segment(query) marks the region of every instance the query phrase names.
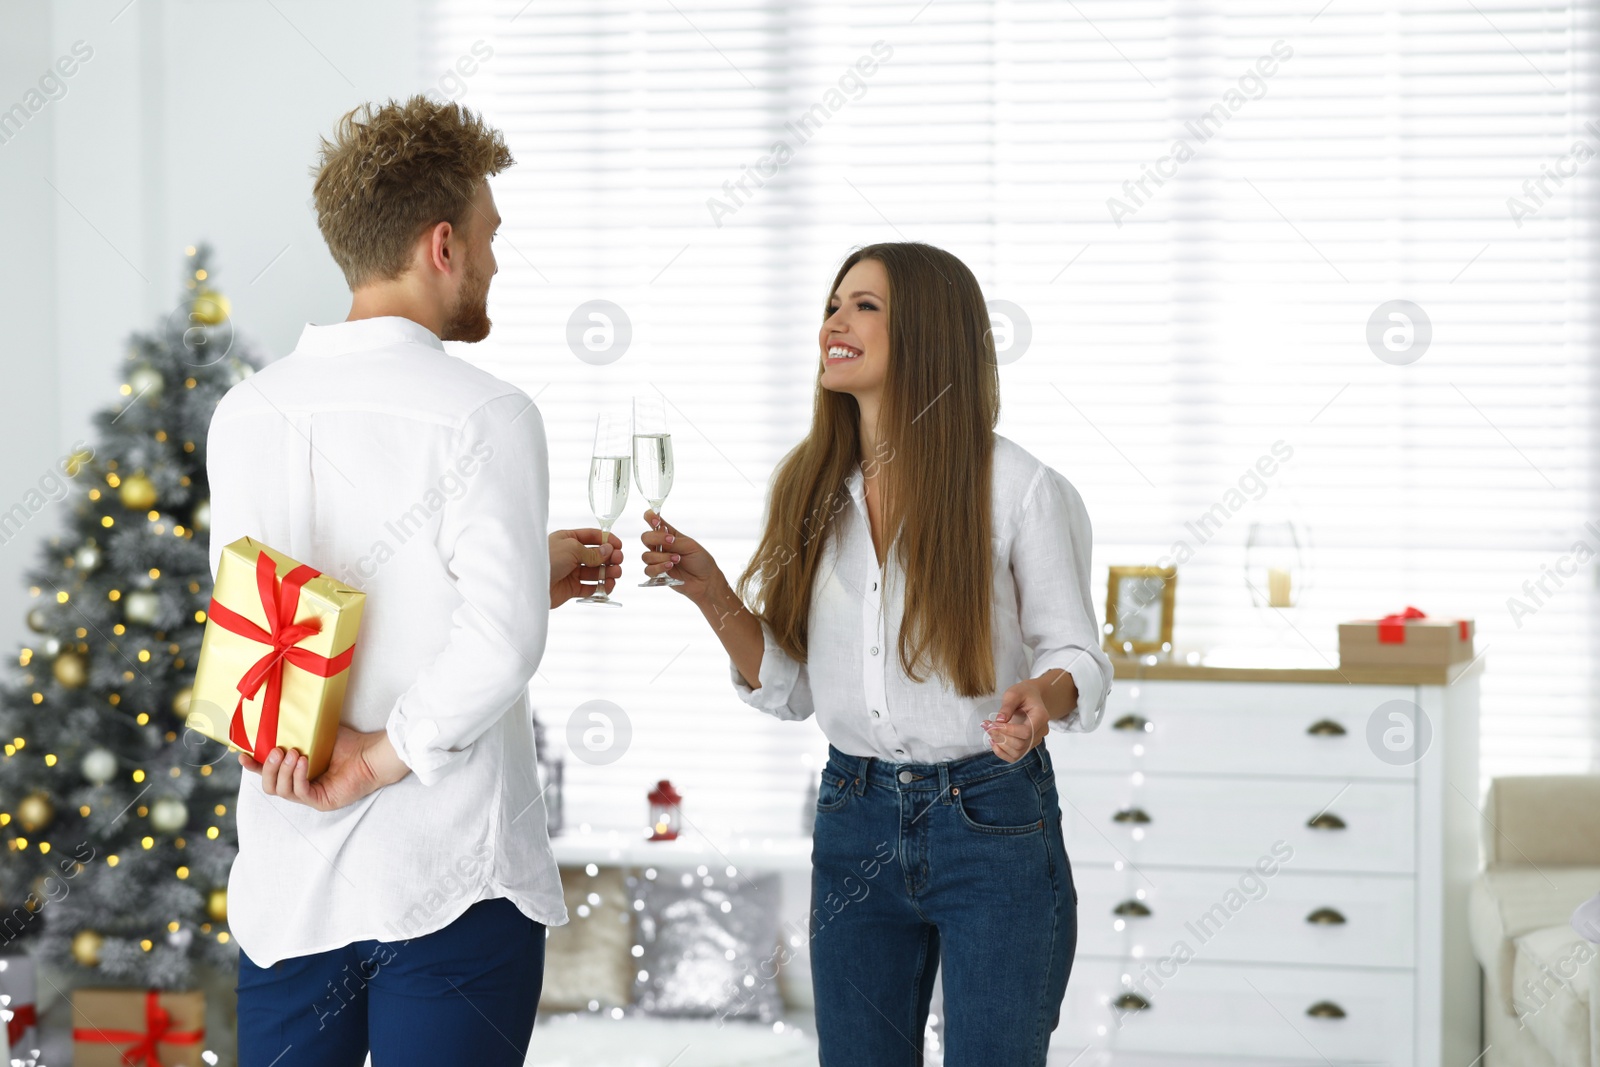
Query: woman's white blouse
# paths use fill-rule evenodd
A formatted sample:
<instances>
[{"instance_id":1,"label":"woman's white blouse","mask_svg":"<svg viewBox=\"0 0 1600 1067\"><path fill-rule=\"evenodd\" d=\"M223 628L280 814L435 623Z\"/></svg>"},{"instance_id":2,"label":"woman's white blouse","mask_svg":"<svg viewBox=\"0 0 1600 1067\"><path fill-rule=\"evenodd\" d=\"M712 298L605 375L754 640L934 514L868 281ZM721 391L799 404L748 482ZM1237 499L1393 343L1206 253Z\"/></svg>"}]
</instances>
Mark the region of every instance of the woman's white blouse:
<instances>
[{"instance_id":1,"label":"woman's white blouse","mask_svg":"<svg viewBox=\"0 0 1600 1067\"><path fill-rule=\"evenodd\" d=\"M933 763L989 752L981 722L997 713L1007 687L1059 667L1072 675L1078 689L1078 706L1059 727L1086 732L1098 725L1111 684L1112 666L1102 648L1089 588L1091 525L1080 495L1066 479L1010 440L996 434L993 461L992 644L998 689L989 697L962 698L933 670L918 684L904 674L897 646L903 611L904 573L893 550L880 570L872 541L860 468L846 482L853 505L839 508L812 593L807 662L801 664L779 647L766 623L758 689L750 687L730 660L733 685L745 703L785 720L815 716L828 741L843 752L895 762Z\"/></svg>"}]
</instances>

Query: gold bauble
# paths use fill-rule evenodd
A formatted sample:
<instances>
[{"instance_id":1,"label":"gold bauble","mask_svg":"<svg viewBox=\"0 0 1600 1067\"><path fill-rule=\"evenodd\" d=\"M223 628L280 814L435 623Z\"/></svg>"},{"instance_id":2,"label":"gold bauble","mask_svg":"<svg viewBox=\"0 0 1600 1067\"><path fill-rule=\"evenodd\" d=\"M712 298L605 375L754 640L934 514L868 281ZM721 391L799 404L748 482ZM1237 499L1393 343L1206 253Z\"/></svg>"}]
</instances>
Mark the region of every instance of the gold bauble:
<instances>
[{"instance_id":1,"label":"gold bauble","mask_svg":"<svg viewBox=\"0 0 1600 1067\"><path fill-rule=\"evenodd\" d=\"M158 499L158 492L153 482L144 474L134 474L122 481L118 489L119 497L124 506L133 511L147 511L153 508Z\"/></svg>"},{"instance_id":2,"label":"gold bauble","mask_svg":"<svg viewBox=\"0 0 1600 1067\"><path fill-rule=\"evenodd\" d=\"M231 303L227 297L221 293L210 289L202 289L196 295L191 312L193 320L208 326L220 325L231 316Z\"/></svg>"},{"instance_id":3,"label":"gold bauble","mask_svg":"<svg viewBox=\"0 0 1600 1067\"><path fill-rule=\"evenodd\" d=\"M37 832L46 826L53 820L55 813L53 806L48 797L43 792L34 792L23 798L19 803L17 809L17 820L24 831L31 834Z\"/></svg>"},{"instance_id":4,"label":"gold bauble","mask_svg":"<svg viewBox=\"0 0 1600 1067\"><path fill-rule=\"evenodd\" d=\"M174 697L171 704L173 712L181 719L187 719L193 696L193 686L184 686Z\"/></svg>"},{"instance_id":5,"label":"gold bauble","mask_svg":"<svg viewBox=\"0 0 1600 1067\"><path fill-rule=\"evenodd\" d=\"M88 667L84 657L77 652L65 651L56 656L52 665L52 672L58 684L66 688L73 689L81 687L86 683Z\"/></svg>"},{"instance_id":6,"label":"gold bauble","mask_svg":"<svg viewBox=\"0 0 1600 1067\"><path fill-rule=\"evenodd\" d=\"M98 932L85 929L74 935L71 946L72 953L78 964L84 967L94 967L99 964L103 938Z\"/></svg>"},{"instance_id":7,"label":"gold bauble","mask_svg":"<svg viewBox=\"0 0 1600 1067\"><path fill-rule=\"evenodd\" d=\"M226 888L215 888L210 891L207 900L207 913L212 920L218 922L226 922L228 917L228 893Z\"/></svg>"}]
</instances>

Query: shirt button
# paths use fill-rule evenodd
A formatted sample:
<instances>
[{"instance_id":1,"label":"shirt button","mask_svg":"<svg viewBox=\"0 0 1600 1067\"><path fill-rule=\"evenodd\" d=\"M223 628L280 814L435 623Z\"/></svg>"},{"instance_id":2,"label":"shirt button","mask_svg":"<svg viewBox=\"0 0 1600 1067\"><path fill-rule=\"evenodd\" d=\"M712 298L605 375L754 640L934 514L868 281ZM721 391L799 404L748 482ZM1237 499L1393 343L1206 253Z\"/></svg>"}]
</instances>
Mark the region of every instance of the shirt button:
<instances>
[{"instance_id":1,"label":"shirt button","mask_svg":"<svg viewBox=\"0 0 1600 1067\"><path fill-rule=\"evenodd\" d=\"M870 650L871 655L876 656L879 654L879 646L873 646Z\"/></svg>"},{"instance_id":2,"label":"shirt button","mask_svg":"<svg viewBox=\"0 0 1600 1067\"><path fill-rule=\"evenodd\" d=\"M911 771L906 770L899 773L898 778L902 784L908 784L914 780L914 776Z\"/></svg>"},{"instance_id":3,"label":"shirt button","mask_svg":"<svg viewBox=\"0 0 1600 1067\"><path fill-rule=\"evenodd\" d=\"M904 749L896 749L895 751L897 755L902 756L906 754Z\"/></svg>"},{"instance_id":4,"label":"shirt button","mask_svg":"<svg viewBox=\"0 0 1600 1067\"><path fill-rule=\"evenodd\" d=\"M874 592L878 589L878 582L873 582L871 587Z\"/></svg>"},{"instance_id":5,"label":"shirt button","mask_svg":"<svg viewBox=\"0 0 1600 1067\"><path fill-rule=\"evenodd\" d=\"M878 709L871 709L871 713L874 718L880 717L880 713Z\"/></svg>"}]
</instances>

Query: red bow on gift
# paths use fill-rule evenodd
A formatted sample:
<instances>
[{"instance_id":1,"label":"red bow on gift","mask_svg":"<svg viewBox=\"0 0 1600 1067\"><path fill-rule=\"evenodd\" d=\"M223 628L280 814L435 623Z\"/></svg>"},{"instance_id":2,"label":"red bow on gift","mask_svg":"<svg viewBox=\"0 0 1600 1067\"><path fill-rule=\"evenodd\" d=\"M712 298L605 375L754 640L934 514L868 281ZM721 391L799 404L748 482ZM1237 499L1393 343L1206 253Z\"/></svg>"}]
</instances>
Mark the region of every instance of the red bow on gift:
<instances>
[{"instance_id":1,"label":"red bow on gift","mask_svg":"<svg viewBox=\"0 0 1600 1067\"><path fill-rule=\"evenodd\" d=\"M159 992L153 989L146 992L146 1031L106 1030L97 1027L73 1028L74 1041L113 1043L134 1042L121 1053L121 1062L129 1067L141 1064L145 1067L164 1067L157 1051L158 1044L194 1044L203 1040L204 1030L174 1031L171 1027L170 1013L159 1005Z\"/></svg>"},{"instance_id":2,"label":"red bow on gift","mask_svg":"<svg viewBox=\"0 0 1600 1067\"><path fill-rule=\"evenodd\" d=\"M1386 616L1379 620L1377 626L1379 644L1400 644L1405 642L1405 624L1408 620L1426 618L1425 612L1408 605L1403 612Z\"/></svg>"},{"instance_id":3,"label":"red bow on gift","mask_svg":"<svg viewBox=\"0 0 1600 1067\"><path fill-rule=\"evenodd\" d=\"M11 1010L11 1017L7 1023L7 1031L8 1045L14 1049L27 1029L37 1025L37 1014L36 1005L31 1003L17 1006Z\"/></svg>"},{"instance_id":4,"label":"red bow on gift","mask_svg":"<svg viewBox=\"0 0 1600 1067\"><path fill-rule=\"evenodd\" d=\"M269 629L264 629L212 598L208 616L226 630L268 646L270 650L245 672L237 687L241 695L230 723L229 741L250 752L255 760L262 763L277 743L277 731L285 662L322 677L330 677L350 667L354 645L332 659L295 646L301 641L320 632L320 620L315 618L301 623L294 622L302 586L322 573L307 565L296 566L279 582L274 561L262 550L256 560L257 586ZM263 681L267 687L253 744L244 728L243 703L260 692Z\"/></svg>"}]
</instances>

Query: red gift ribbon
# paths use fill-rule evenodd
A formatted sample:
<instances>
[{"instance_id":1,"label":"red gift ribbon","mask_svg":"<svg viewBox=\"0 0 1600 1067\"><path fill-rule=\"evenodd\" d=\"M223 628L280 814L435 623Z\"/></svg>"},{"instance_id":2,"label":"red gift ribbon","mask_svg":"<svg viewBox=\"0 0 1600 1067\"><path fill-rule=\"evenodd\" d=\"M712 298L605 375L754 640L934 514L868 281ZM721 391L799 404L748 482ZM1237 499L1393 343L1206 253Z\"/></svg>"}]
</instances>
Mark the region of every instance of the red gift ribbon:
<instances>
[{"instance_id":1,"label":"red gift ribbon","mask_svg":"<svg viewBox=\"0 0 1600 1067\"><path fill-rule=\"evenodd\" d=\"M121 1053L121 1063L130 1067L140 1064L150 1067L164 1067L157 1051L158 1044L195 1044L203 1040L204 1030L176 1031L171 1028L170 1013L159 1005L159 992L153 989L146 992L146 1032L123 1030L104 1030L97 1027L73 1028L74 1041L105 1043L134 1042Z\"/></svg>"},{"instance_id":2,"label":"red gift ribbon","mask_svg":"<svg viewBox=\"0 0 1600 1067\"><path fill-rule=\"evenodd\" d=\"M14 1048L20 1040L27 1029L37 1024L37 1014L36 1005L31 1003L17 1006L11 1010L11 1017L7 1023L7 1032L8 1044Z\"/></svg>"},{"instance_id":3,"label":"red gift ribbon","mask_svg":"<svg viewBox=\"0 0 1600 1067\"><path fill-rule=\"evenodd\" d=\"M355 645L331 658L295 646L301 641L320 632L320 619L294 623L302 586L322 573L307 565L296 566L279 583L274 562L264 550L256 558L257 586L269 629L264 629L212 598L208 616L224 629L268 646L270 650L246 671L236 687L241 695L230 723L229 740L249 752L256 761L261 763L277 744L277 732L285 662L326 679L350 667ZM249 739L244 726L243 704L260 690L264 681L266 689L254 744Z\"/></svg>"},{"instance_id":4,"label":"red gift ribbon","mask_svg":"<svg viewBox=\"0 0 1600 1067\"><path fill-rule=\"evenodd\" d=\"M1403 644L1405 640L1405 624L1407 620L1426 618L1425 613L1415 607L1409 606L1400 613L1388 615L1378 621L1377 628L1379 644Z\"/></svg>"}]
</instances>

